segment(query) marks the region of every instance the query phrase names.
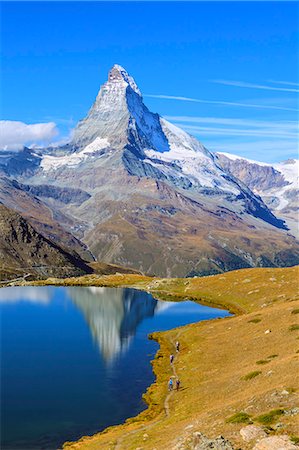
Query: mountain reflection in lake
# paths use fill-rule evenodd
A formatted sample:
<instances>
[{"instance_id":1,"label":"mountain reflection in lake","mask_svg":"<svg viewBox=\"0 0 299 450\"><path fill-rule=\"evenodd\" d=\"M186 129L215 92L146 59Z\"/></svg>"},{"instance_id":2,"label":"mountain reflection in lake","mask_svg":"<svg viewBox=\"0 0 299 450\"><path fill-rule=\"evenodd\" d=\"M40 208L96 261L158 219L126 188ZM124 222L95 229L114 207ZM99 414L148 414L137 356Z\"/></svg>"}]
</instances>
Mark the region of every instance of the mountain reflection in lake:
<instances>
[{"instance_id":1,"label":"mountain reflection in lake","mask_svg":"<svg viewBox=\"0 0 299 450\"><path fill-rule=\"evenodd\" d=\"M68 288L69 295L74 304L78 307L83 314L95 341L105 361L112 361L117 354L128 347L130 340L134 335L137 327L140 322L147 317L152 317L155 312L159 310L158 303L152 296L144 292L127 289L115 289L99 287L91 287L85 288L78 287L74 288Z\"/></svg>"},{"instance_id":2,"label":"mountain reflection in lake","mask_svg":"<svg viewBox=\"0 0 299 450\"><path fill-rule=\"evenodd\" d=\"M142 394L154 378L150 362L158 348L157 343L148 339L148 333L168 329L189 323L210 318L227 316L227 312L202 306L191 302L180 302L176 303L157 301L149 293L128 289L85 287L58 288L54 287L17 287L0 289L2 371L1 372L2 396L1 426L2 436L1 449L22 449L55 449L67 440L73 440L87 434L91 434L113 424L119 423L143 410L146 406L142 401Z\"/></svg>"}]
</instances>

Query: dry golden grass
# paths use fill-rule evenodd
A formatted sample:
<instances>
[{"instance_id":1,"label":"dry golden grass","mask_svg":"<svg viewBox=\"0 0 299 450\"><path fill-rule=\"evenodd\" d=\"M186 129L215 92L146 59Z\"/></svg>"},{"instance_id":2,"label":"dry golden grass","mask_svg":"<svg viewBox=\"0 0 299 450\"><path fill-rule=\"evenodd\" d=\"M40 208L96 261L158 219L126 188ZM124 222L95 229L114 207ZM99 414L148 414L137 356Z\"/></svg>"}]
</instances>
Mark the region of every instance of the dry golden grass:
<instances>
[{"instance_id":1,"label":"dry golden grass","mask_svg":"<svg viewBox=\"0 0 299 450\"><path fill-rule=\"evenodd\" d=\"M92 437L83 438L78 442L65 444L65 448L93 450L98 449L132 450L138 448L145 450L172 449L181 440L186 443L194 431L200 431L212 438L222 434L238 448L247 449L253 448L242 440L239 432L245 423L231 423L227 420L236 414L244 413L248 420L260 426L259 417L270 413L272 432L298 436L296 425L296 415L281 414L277 415L270 411L279 410L289 411L295 406L299 391L298 380L298 330L292 326L299 322L293 311L298 309L298 267L282 269L246 269L211 277L192 279L156 279L143 277L139 275L121 275L101 277L92 276L60 281L48 280L49 284L67 284L118 286L130 286L151 291L156 296L176 299L191 298L209 304L228 308L238 314L233 317L202 322L162 333L154 333L154 338L158 340L160 347L153 364L157 379L144 396L150 408L121 426L112 427ZM182 384L180 392L174 392L169 401L169 416L165 415L164 404L167 394L167 381L172 372L169 366L169 353L173 351L173 343L178 338L181 343L181 350L175 361L175 367ZM276 422L282 423L282 427L275 431Z\"/></svg>"}]
</instances>

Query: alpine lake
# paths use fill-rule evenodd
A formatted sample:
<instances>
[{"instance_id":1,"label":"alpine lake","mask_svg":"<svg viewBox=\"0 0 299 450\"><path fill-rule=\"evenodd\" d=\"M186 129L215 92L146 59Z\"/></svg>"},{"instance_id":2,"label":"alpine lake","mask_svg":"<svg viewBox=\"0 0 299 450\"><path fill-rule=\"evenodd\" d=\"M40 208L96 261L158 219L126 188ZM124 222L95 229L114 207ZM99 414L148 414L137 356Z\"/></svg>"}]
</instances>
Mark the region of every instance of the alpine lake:
<instances>
[{"instance_id":1,"label":"alpine lake","mask_svg":"<svg viewBox=\"0 0 299 450\"><path fill-rule=\"evenodd\" d=\"M212 308L189 301L177 302L157 301L151 294L131 289L90 287L26 287L0 288L1 330L1 398L2 402L1 421L2 438L1 450L58 449L64 442L78 439L84 435L91 435L111 425L122 423L125 419L136 415L146 408L141 396L155 379L150 362L158 349L158 344L147 337L150 332L166 330L191 323L230 315L227 311Z\"/></svg>"}]
</instances>

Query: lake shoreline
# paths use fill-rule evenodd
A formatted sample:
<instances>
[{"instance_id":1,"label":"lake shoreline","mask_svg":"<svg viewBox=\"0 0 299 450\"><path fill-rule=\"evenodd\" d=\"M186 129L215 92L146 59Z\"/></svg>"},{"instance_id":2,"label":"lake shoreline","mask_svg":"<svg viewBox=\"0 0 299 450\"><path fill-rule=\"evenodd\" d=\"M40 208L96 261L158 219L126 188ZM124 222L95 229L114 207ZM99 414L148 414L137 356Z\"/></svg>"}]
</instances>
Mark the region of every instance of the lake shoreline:
<instances>
[{"instance_id":1,"label":"lake shoreline","mask_svg":"<svg viewBox=\"0 0 299 450\"><path fill-rule=\"evenodd\" d=\"M243 364L244 354L238 356L242 360L232 369L217 351L217 332L214 339L209 338L208 356L204 351L202 358L207 360L204 366L200 358L197 367L189 356L196 342L200 349L201 341L209 333L209 329L221 330L221 336L229 330L236 327L236 336L227 340L227 347L231 346L235 339L239 339L241 347L246 345L249 338L244 332L250 321L255 324L255 330L260 328L259 322L266 321L273 316L272 327L278 313L279 317L291 301L295 301L297 297L295 278L298 272L298 267L283 269L246 269L215 276L198 279L161 279L145 277L138 275L87 276L74 279L51 279L30 283L21 283L21 285L89 286L129 287L150 292L155 298L176 301L188 299L210 306L226 309L235 315L224 320L214 319L185 326L181 328L152 334L151 337L157 341L160 347L152 363L155 378L155 382L149 386L143 398L149 407L135 417L127 419L125 423L107 428L101 432L89 437L83 437L75 442L66 442L63 447L69 449L74 448L91 449L95 448L112 449L127 449L136 448L141 442L144 449L150 448L168 436L160 436L169 428L174 435L181 433L188 439L191 432L186 432L184 427L177 425L186 423L185 419L181 417L174 422L165 413L164 405L166 394L167 380L169 376L169 362L167 356L173 349L172 344L179 330L184 332L179 341L183 340L183 349L178 358L178 372L183 381L182 386L189 390L189 378L184 375L193 370L206 371L210 363L209 352L215 352L215 357L219 359L215 366L225 373L231 370L233 378ZM213 436L217 429L240 446L240 439L236 435L236 428L241 428L245 424L227 426L222 418L222 426L214 425L211 417L203 422L200 431L212 431ZM190 407L190 400L188 392L183 391L172 399L173 404L179 399L179 404L173 409ZM194 426L192 420L196 417L199 426L201 416L205 417L206 411L196 407L192 417L188 422L191 430ZM220 415L224 418L227 413L225 400L218 406L222 411ZM256 379L262 382L261 391L269 387L261 377ZM270 365L284 362L277 358L269 361ZM290 435L294 427L291 419L288 424ZM259 406L261 410L265 409L265 401L260 400ZM258 359L259 348L256 348L254 358ZM259 337L264 337L264 323ZM243 443L243 449L253 448ZM163 448L173 448L167 445L164 441ZM203 391L199 397L210 394ZM292 395L284 400L293 400ZM288 366L288 377L292 372ZM295 337L291 334L287 340ZM244 385L240 391L244 394ZM290 281L285 282L286 275ZM265 278L273 282L265 282ZM252 390L248 389L248 397ZM264 319L259 319L255 316L260 316ZM232 326L227 326L228 320ZM187 365L181 366L187 361Z\"/></svg>"}]
</instances>

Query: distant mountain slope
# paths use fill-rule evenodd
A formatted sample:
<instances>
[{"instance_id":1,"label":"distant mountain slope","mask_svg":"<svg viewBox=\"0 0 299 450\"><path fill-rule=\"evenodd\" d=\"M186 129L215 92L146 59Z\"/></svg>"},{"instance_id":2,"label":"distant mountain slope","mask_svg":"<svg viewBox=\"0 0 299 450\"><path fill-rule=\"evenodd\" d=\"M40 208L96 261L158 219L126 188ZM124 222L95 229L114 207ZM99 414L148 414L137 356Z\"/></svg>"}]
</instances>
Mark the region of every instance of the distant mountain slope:
<instances>
[{"instance_id":1,"label":"distant mountain slope","mask_svg":"<svg viewBox=\"0 0 299 450\"><path fill-rule=\"evenodd\" d=\"M299 214L299 160L288 160L281 163L270 164L254 161L227 153L217 153L221 165L233 175L245 183L252 191L261 196L263 200L277 217L285 220L291 231L295 236L299 236L298 222Z\"/></svg>"},{"instance_id":2,"label":"distant mountain slope","mask_svg":"<svg viewBox=\"0 0 299 450\"><path fill-rule=\"evenodd\" d=\"M299 263L299 245L288 232L283 220L277 218L259 197L221 165L217 157L211 153L196 139L150 111L144 104L141 94L134 80L122 67L115 65L109 73L107 82L102 86L86 118L79 122L73 133L72 139L67 145L40 150L34 149L29 157L27 149L14 156L13 172L7 154L0 168L6 176L17 181L21 191L41 201L68 232L74 235L86 244L98 261L136 268L144 272L167 276L203 275L244 267L265 266L285 266Z\"/></svg>"},{"instance_id":3,"label":"distant mountain slope","mask_svg":"<svg viewBox=\"0 0 299 450\"><path fill-rule=\"evenodd\" d=\"M0 204L0 262L1 266L4 270L23 269L29 273L39 276L76 276L91 272L91 270L79 257L75 257L49 240L45 238L32 227L22 216Z\"/></svg>"},{"instance_id":4,"label":"distant mountain slope","mask_svg":"<svg viewBox=\"0 0 299 450\"><path fill-rule=\"evenodd\" d=\"M76 220L67 216L63 212L63 206L65 203L60 200L59 194L64 198L70 197L76 189L67 191L56 189L53 187L49 187L50 193L47 194L47 186L41 185L36 193L36 187L31 188L21 184L15 180L4 177L0 177L0 203L16 211L29 221L34 228L45 237L60 246L66 247L69 253L88 261L92 261L93 257L87 249L85 244L84 244L72 234L73 229L77 227ZM55 194L62 206L60 210L53 211L52 208L45 203L45 199L51 199ZM80 236L80 229L76 230L79 238ZM49 196L45 198L45 193ZM67 232L65 228L70 229Z\"/></svg>"}]
</instances>

